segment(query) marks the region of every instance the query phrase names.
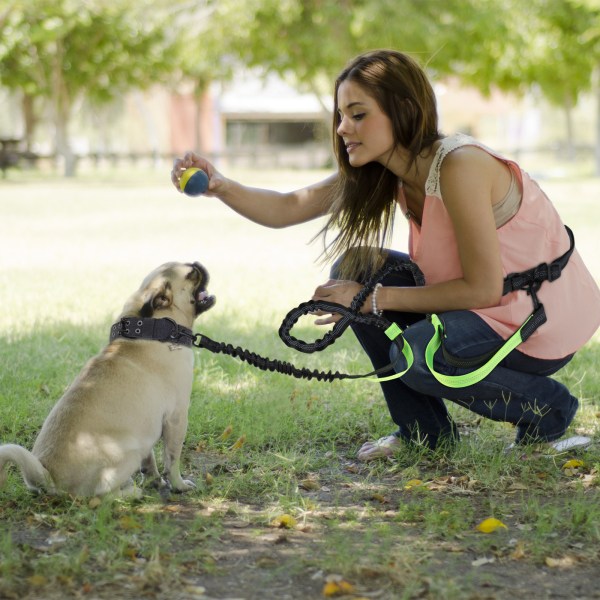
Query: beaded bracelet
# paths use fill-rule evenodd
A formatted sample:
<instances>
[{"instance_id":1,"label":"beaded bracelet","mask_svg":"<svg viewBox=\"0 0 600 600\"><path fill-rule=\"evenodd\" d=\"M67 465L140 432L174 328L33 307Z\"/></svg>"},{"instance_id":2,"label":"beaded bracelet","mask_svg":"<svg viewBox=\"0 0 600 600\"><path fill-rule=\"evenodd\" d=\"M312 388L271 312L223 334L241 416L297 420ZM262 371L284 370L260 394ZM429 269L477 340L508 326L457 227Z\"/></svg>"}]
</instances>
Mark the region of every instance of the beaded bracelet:
<instances>
[{"instance_id":1,"label":"beaded bracelet","mask_svg":"<svg viewBox=\"0 0 600 600\"><path fill-rule=\"evenodd\" d=\"M382 287L382 283L377 283L374 288L372 294L371 300L372 306L372 313L378 316L380 316L383 314L383 310L379 310L377 306L377 294L378 290Z\"/></svg>"}]
</instances>

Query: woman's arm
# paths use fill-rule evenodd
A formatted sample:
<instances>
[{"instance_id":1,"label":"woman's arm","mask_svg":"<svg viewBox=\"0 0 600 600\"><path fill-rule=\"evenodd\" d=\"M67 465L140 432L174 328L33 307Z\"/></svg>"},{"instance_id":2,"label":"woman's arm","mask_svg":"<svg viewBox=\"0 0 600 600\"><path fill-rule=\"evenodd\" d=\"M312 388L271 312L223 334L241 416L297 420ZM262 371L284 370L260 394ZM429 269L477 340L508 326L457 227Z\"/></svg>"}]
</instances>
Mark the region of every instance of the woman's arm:
<instances>
[{"instance_id":1,"label":"woman's arm","mask_svg":"<svg viewBox=\"0 0 600 600\"><path fill-rule=\"evenodd\" d=\"M174 185L180 192L179 179L185 168L194 167L203 169L209 177L209 184L206 196L215 196L241 215L261 225L276 228L281 228L301 223L328 214L330 207L330 192L338 175L333 175L318 183L290 192L282 192L245 186L240 183L225 177L215 169L213 165L202 157L193 153L188 153L181 159L175 159L171 177Z\"/></svg>"},{"instance_id":2,"label":"woman's arm","mask_svg":"<svg viewBox=\"0 0 600 600\"><path fill-rule=\"evenodd\" d=\"M378 290L377 305L379 310L426 313L441 312L451 310L483 308L497 305L502 297L503 275L498 238L493 213L493 203L501 198L508 188L508 174L505 166L482 150L472 147L465 147L452 152L444 161L441 172L442 195L454 227L463 274L461 278L422 287L406 288L386 286ZM361 287L359 283L344 281L329 281L316 289L313 298L348 305ZM363 307L363 312L371 311L371 300L369 296ZM319 321L322 325L335 319L327 318Z\"/></svg>"}]
</instances>

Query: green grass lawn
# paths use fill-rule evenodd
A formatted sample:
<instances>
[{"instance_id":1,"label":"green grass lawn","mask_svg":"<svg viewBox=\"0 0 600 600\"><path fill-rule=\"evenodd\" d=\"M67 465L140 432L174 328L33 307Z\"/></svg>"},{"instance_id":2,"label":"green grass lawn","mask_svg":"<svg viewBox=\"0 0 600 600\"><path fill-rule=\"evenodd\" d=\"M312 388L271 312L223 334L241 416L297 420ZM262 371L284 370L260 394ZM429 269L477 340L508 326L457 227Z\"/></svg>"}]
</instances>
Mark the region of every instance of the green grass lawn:
<instances>
[{"instance_id":1,"label":"green grass lawn","mask_svg":"<svg viewBox=\"0 0 600 600\"><path fill-rule=\"evenodd\" d=\"M354 461L356 450L366 439L386 434L392 429L378 385L366 381L322 383L258 371L233 358L198 350L183 472L198 481L198 491L179 498L151 494L142 502L89 503L80 499L32 497L14 471L0 494L0 597L55 598L90 594L98 598L306 598L321 597L326 584L344 579L354 586L351 596L389 598L506 598L523 593L532 597L549 582L576 597L588 597L575 587L585 573L598 571L600 532L598 416L600 412L599 339L597 335L558 376L582 401L572 431L594 436L595 444L580 456L548 456L533 449L525 456L506 456L502 450L514 435L510 426L481 420L461 409L451 408L464 435L458 450L445 457L409 450L392 461L362 466ZM350 332L323 353L304 356L286 348L276 335L287 310L310 298L314 287L327 278L327 268L319 264L320 240L309 243L321 226L315 222L286 230L267 230L244 220L212 198L189 199L170 188L167 166L164 173L109 174L66 181L15 172L0 187L0 443L15 442L30 447L47 413L85 363L106 343L110 324L146 274L167 260L200 261L208 268L217 305L197 321L196 329L213 339L314 369L366 372L370 367ZM600 281L598 180L541 182L576 235L578 248ZM316 180L326 173L300 172L238 173L244 182L286 189ZM486 517L496 517L507 526L490 535L479 534L474 526ZM310 340L324 332L303 320L299 336ZM398 219L397 248L405 249L405 224ZM288 514L295 521L287 529L272 524ZM582 459L583 465L562 468L572 458Z\"/></svg>"}]
</instances>

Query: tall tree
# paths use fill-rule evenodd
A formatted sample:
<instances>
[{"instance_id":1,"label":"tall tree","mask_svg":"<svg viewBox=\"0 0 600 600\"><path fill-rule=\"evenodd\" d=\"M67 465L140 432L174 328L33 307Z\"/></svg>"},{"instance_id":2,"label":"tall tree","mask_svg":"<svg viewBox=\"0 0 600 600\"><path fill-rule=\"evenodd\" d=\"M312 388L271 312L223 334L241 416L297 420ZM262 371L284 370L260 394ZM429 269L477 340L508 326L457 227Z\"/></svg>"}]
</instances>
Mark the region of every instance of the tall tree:
<instances>
[{"instance_id":1,"label":"tall tree","mask_svg":"<svg viewBox=\"0 0 600 600\"><path fill-rule=\"evenodd\" d=\"M0 25L2 41L0 45L0 84L19 91L31 107L35 98L50 101L55 131L55 153L64 159L65 175L74 175L76 163L69 141L69 124L78 102L84 97L92 103L103 104L133 88L143 88L169 74L177 45L166 37L164 24L153 18L152 3L147 1L135 3L125 0L116 0L111 3L94 0L83 3L76 0L27 0L10 4Z\"/></svg>"}]
</instances>

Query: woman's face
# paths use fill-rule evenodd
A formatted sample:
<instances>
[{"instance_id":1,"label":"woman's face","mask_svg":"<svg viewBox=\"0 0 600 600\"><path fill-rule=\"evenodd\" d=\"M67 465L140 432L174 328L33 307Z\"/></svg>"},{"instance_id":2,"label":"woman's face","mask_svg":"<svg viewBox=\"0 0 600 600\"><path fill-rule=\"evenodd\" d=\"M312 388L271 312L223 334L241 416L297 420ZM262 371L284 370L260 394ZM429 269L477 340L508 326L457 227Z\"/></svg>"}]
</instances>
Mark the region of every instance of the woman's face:
<instances>
[{"instance_id":1,"label":"woman's face","mask_svg":"<svg viewBox=\"0 0 600 600\"><path fill-rule=\"evenodd\" d=\"M339 85L337 98L339 123L337 133L344 141L348 155L349 163L354 167L359 167L371 162L378 162L386 166L394 149L394 143L391 120L382 111L374 98L367 93L363 87L352 81L346 80Z\"/></svg>"}]
</instances>

